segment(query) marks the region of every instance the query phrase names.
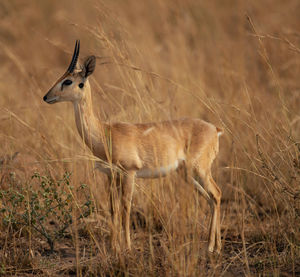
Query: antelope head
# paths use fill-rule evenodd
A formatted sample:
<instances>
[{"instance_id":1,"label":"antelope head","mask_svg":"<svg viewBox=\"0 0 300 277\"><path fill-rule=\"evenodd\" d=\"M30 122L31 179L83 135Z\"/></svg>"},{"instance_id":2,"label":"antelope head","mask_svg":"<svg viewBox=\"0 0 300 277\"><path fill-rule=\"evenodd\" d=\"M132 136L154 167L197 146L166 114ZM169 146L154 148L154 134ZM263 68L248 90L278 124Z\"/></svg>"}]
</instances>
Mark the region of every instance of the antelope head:
<instances>
[{"instance_id":1,"label":"antelope head","mask_svg":"<svg viewBox=\"0 0 300 277\"><path fill-rule=\"evenodd\" d=\"M82 65L78 64L78 60L80 48L80 41L76 40L75 48L71 62L66 72L56 82L48 92L42 99L49 104L53 104L59 102L67 101L74 102L81 101L85 97L86 91L90 89L88 78L94 71L96 63L96 59L95 56L91 56L87 57Z\"/></svg>"}]
</instances>

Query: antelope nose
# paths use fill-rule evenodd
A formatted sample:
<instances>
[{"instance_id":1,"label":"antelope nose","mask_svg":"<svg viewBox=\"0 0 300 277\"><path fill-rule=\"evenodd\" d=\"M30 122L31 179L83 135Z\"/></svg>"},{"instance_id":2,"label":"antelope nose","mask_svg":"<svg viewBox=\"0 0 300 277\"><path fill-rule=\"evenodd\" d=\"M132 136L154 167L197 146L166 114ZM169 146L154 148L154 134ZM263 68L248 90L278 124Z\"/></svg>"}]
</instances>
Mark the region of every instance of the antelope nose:
<instances>
[{"instance_id":1,"label":"antelope nose","mask_svg":"<svg viewBox=\"0 0 300 277\"><path fill-rule=\"evenodd\" d=\"M47 96L46 94L43 98L44 102L45 101L47 100Z\"/></svg>"}]
</instances>

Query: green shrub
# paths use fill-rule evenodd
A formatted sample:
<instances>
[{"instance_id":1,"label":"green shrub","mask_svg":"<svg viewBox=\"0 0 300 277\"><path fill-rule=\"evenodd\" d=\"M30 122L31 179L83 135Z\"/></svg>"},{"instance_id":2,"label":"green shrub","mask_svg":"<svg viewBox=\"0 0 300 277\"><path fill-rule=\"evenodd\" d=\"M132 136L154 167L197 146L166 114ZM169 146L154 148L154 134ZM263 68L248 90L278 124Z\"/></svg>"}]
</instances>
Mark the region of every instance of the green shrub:
<instances>
[{"instance_id":1,"label":"green shrub","mask_svg":"<svg viewBox=\"0 0 300 277\"><path fill-rule=\"evenodd\" d=\"M31 181L27 186L23 187L12 182L9 184L9 188L5 190L0 189L0 198L2 202L2 207L0 211L2 215L2 221L3 225L14 230L26 227L31 228L32 231L47 241L52 253L54 250L54 242L65 236L68 228L73 222L73 218L75 214L79 219L87 217L93 212L94 206L89 192L86 185L82 185L78 188L83 196L83 201L75 201L74 196L74 188L70 184L70 175L67 171L61 180L55 181L51 176L41 176L38 172L32 176Z\"/></svg>"}]
</instances>

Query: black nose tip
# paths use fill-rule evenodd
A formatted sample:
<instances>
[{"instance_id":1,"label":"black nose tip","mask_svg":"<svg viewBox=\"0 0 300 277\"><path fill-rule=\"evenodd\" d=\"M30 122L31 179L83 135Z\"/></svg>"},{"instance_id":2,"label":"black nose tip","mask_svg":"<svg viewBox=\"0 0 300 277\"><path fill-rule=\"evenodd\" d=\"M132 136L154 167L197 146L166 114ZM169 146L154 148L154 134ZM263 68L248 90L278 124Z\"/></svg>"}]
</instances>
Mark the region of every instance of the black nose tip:
<instances>
[{"instance_id":1,"label":"black nose tip","mask_svg":"<svg viewBox=\"0 0 300 277\"><path fill-rule=\"evenodd\" d=\"M45 101L47 100L47 96L45 95L43 98L44 102Z\"/></svg>"}]
</instances>

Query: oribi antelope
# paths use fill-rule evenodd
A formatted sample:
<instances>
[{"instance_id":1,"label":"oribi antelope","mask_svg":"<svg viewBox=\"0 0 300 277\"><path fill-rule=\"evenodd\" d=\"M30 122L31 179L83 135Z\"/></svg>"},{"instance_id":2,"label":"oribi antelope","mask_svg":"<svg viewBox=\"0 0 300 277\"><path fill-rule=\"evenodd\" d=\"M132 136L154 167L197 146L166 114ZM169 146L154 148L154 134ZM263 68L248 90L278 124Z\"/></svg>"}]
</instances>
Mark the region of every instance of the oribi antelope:
<instances>
[{"instance_id":1,"label":"oribi antelope","mask_svg":"<svg viewBox=\"0 0 300 277\"><path fill-rule=\"evenodd\" d=\"M127 123L119 122L109 124L98 119L93 112L91 92L89 78L95 70L96 60L95 56L90 56L85 59L82 65L78 63L80 41L77 39L71 62L67 70L55 83L42 100L50 104L67 101L73 104L77 129L84 142L101 162L97 162L97 168L111 177L113 169L122 172L121 184L122 192L121 203L122 221L125 232L126 247L131 248L130 231L130 212L135 183L135 178L158 178L177 170L181 166L185 167L189 173L187 177L188 182L193 183L197 191L206 199L210 206L212 215L210 223L208 245L208 251L220 253L221 247L220 222L220 211L221 191L212 177L211 166L219 150L219 136L223 133L220 129L209 123L197 118L189 118L147 123ZM115 213L111 202L111 214L114 222Z\"/></svg>"}]
</instances>

